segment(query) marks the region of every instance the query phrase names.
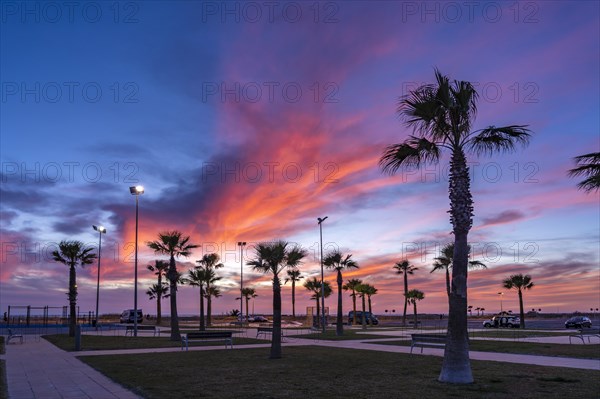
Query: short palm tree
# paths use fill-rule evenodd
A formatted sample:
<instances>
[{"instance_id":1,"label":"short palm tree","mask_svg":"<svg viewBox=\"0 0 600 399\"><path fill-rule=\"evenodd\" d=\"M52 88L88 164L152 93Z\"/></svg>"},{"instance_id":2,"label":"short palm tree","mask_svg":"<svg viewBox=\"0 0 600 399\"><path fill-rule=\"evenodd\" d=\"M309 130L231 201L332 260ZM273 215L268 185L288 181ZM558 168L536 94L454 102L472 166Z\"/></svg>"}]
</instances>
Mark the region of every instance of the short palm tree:
<instances>
[{"instance_id":1,"label":"short palm tree","mask_svg":"<svg viewBox=\"0 0 600 399\"><path fill-rule=\"evenodd\" d=\"M371 315L373 315L372 308L372 304L371 299L372 295L376 295L378 293L378 289L371 285L367 284L366 285L365 295L367 296L368 304L368 310Z\"/></svg>"},{"instance_id":2,"label":"short palm tree","mask_svg":"<svg viewBox=\"0 0 600 399\"><path fill-rule=\"evenodd\" d=\"M478 154L489 154L513 151L518 144L525 145L529 142L530 132L526 125L491 126L480 130L472 130L477 111L478 94L471 82L461 81L452 81L436 69L435 74L436 83L423 85L411 91L400 99L398 111L405 119L407 125L413 127L417 135L410 136L402 143L388 146L381 157L380 166L385 173L395 174L403 166L419 167L428 163L438 163L443 148L451 152L449 180L450 220L453 227L455 250L453 257L452 290L449 300L448 338L439 381L453 383L473 383L473 378L469 358L467 319L467 296L468 234L472 226L473 218L473 202L470 187L470 178L466 155L469 151Z\"/></svg>"},{"instance_id":3,"label":"short palm tree","mask_svg":"<svg viewBox=\"0 0 600 399\"><path fill-rule=\"evenodd\" d=\"M516 274L508 277L509 278L504 279L502 283L504 288L509 289L516 289L518 292L519 303L520 309L520 328L524 329L525 327L523 297L523 291L530 289L535 285L531 280L531 276L529 275Z\"/></svg>"},{"instance_id":4,"label":"short palm tree","mask_svg":"<svg viewBox=\"0 0 600 399\"><path fill-rule=\"evenodd\" d=\"M574 159L578 167L569 170L569 176L582 176L586 178L578 184L579 189L582 189L587 192L596 191L600 190L600 152L595 152L575 157Z\"/></svg>"},{"instance_id":5,"label":"short palm tree","mask_svg":"<svg viewBox=\"0 0 600 399\"><path fill-rule=\"evenodd\" d=\"M211 285L207 287L206 291L207 305L207 325L210 326L212 325L211 319L212 305L212 298L217 298L222 296L221 290L217 286ZM221 277L217 277L218 280Z\"/></svg>"},{"instance_id":6,"label":"short palm tree","mask_svg":"<svg viewBox=\"0 0 600 399\"><path fill-rule=\"evenodd\" d=\"M323 281L323 286L321 285L321 281L315 277L311 278L313 279L306 280L303 286L309 291L314 294L310 298L316 301L316 314L317 326L321 326L320 300L321 296L322 288L324 289L324 298L328 298L332 293L332 289L330 283L326 281Z\"/></svg>"},{"instance_id":7,"label":"short palm tree","mask_svg":"<svg viewBox=\"0 0 600 399\"><path fill-rule=\"evenodd\" d=\"M255 271L259 271L266 274L270 272L273 276L273 330L271 343L270 358L275 359L281 358L282 354L281 347L281 285L279 273L286 268L295 268L301 264L303 258L307 255L307 251L298 246L291 246L287 241L278 241L274 242L264 242L258 243L255 247L255 259L246 264L252 266Z\"/></svg>"},{"instance_id":8,"label":"short palm tree","mask_svg":"<svg viewBox=\"0 0 600 399\"><path fill-rule=\"evenodd\" d=\"M69 336L74 338L77 320L77 315L76 311L77 299L76 266L79 265L83 267L88 264L92 264L98 255L92 253L93 247L87 247L80 241L72 241L62 240L58 246L58 250L52 251L53 260L57 262L65 264L69 267L69 289L67 294L69 302Z\"/></svg>"},{"instance_id":9,"label":"short palm tree","mask_svg":"<svg viewBox=\"0 0 600 399\"><path fill-rule=\"evenodd\" d=\"M291 270L287 270L287 276L284 281L284 284L287 284L288 281L291 281L292 293L292 314L294 319L295 317L295 290L296 282L299 282L303 277L298 269L289 269Z\"/></svg>"},{"instance_id":10,"label":"short palm tree","mask_svg":"<svg viewBox=\"0 0 600 399\"><path fill-rule=\"evenodd\" d=\"M212 280L213 282L217 280L217 278L213 269L209 270L199 266L198 266L188 271L188 275L182 281L182 283L194 286L199 287L199 330L203 332L206 328L204 306L204 300L207 296L206 289L207 281Z\"/></svg>"},{"instance_id":11,"label":"short palm tree","mask_svg":"<svg viewBox=\"0 0 600 399\"><path fill-rule=\"evenodd\" d=\"M406 325L406 317L408 301L406 294L408 291L408 274L412 275L418 268L408 262L408 260L404 260L395 264L393 267L396 271L397 274L403 275L404 285L404 304L403 317L402 321L403 325Z\"/></svg>"},{"instance_id":12,"label":"short palm tree","mask_svg":"<svg viewBox=\"0 0 600 399\"><path fill-rule=\"evenodd\" d=\"M450 275L449 271L452 267L453 259L454 247L454 243L449 243L442 248L440 257L435 257L433 267L430 273L440 270L444 270L446 277L446 289L448 297L450 297ZM485 264L479 261L468 261L468 269L484 269L488 267ZM471 249L471 245L467 246L470 254Z\"/></svg>"},{"instance_id":13,"label":"short palm tree","mask_svg":"<svg viewBox=\"0 0 600 399\"><path fill-rule=\"evenodd\" d=\"M177 309L177 285L180 275L177 270L175 258L180 256L187 257L191 255L191 250L199 246L189 243L190 237L184 237L182 232L176 231L167 231L158 233L158 241L147 242L147 246L155 251L155 253L169 256L169 268L166 276L169 281L170 287L170 323L171 331L170 340L179 342L181 339Z\"/></svg>"},{"instance_id":14,"label":"short palm tree","mask_svg":"<svg viewBox=\"0 0 600 399\"><path fill-rule=\"evenodd\" d=\"M156 325L160 325L161 321L161 300L169 297L169 284L163 281L160 285L156 283L151 286L146 292L150 300L156 299L157 305L157 318Z\"/></svg>"},{"instance_id":15,"label":"short palm tree","mask_svg":"<svg viewBox=\"0 0 600 399\"><path fill-rule=\"evenodd\" d=\"M242 296L245 300L246 308L246 315L248 315L249 303L250 299L256 298L258 295L255 290L255 289L247 287L248 288L243 288L241 291ZM239 297L235 299L237 300L241 299Z\"/></svg>"},{"instance_id":16,"label":"short palm tree","mask_svg":"<svg viewBox=\"0 0 600 399\"><path fill-rule=\"evenodd\" d=\"M416 328L418 323L417 310L417 302L424 299L425 296L423 292L417 289L413 289L409 291L408 291L406 295L409 301L413 306L414 310L414 327Z\"/></svg>"},{"instance_id":17,"label":"short palm tree","mask_svg":"<svg viewBox=\"0 0 600 399\"><path fill-rule=\"evenodd\" d=\"M361 284L357 286L356 285L355 290L356 292L361 299L362 301L362 318L361 322L363 331L365 328L366 330L366 322L367 324L366 315L366 305L365 301L367 294L369 290L369 285L367 284ZM356 318L356 314L354 314L354 318Z\"/></svg>"},{"instance_id":18,"label":"short palm tree","mask_svg":"<svg viewBox=\"0 0 600 399\"><path fill-rule=\"evenodd\" d=\"M220 262L220 256L216 253L210 253L203 256L201 260L196 261L200 266L207 270L214 270L219 268L223 268L225 266ZM207 303L206 322L209 327L211 324L212 296L208 294L211 290L211 284L215 281L221 279L215 275L215 280L211 281L210 279L206 281L206 293Z\"/></svg>"},{"instance_id":19,"label":"short palm tree","mask_svg":"<svg viewBox=\"0 0 600 399\"><path fill-rule=\"evenodd\" d=\"M160 325L162 320L161 303L161 299L169 296L168 292L162 292L163 283L162 279L165 277L169 267L169 263L165 261L159 260L155 260L154 265L148 264L147 269L153 272L157 277L157 286L160 293L156 292L156 296L149 298L152 299L157 298L157 314L156 325ZM146 293L149 295L148 293L150 290Z\"/></svg>"},{"instance_id":20,"label":"short palm tree","mask_svg":"<svg viewBox=\"0 0 600 399\"><path fill-rule=\"evenodd\" d=\"M335 270L337 275L338 299L337 310L336 333L339 336L343 335L343 310L342 289L343 281L342 270L348 270L355 269L359 267L355 261L351 259L352 254L343 255L340 251L336 250L331 252L326 255L323 261L323 264L326 268Z\"/></svg>"},{"instance_id":21,"label":"short palm tree","mask_svg":"<svg viewBox=\"0 0 600 399\"><path fill-rule=\"evenodd\" d=\"M362 280L358 279L350 279L342 288L346 291L351 291L350 295L352 299L353 303L353 314L356 315L356 287L357 287L363 283ZM353 318L353 325L357 325L357 319L355 315Z\"/></svg>"}]
</instances>

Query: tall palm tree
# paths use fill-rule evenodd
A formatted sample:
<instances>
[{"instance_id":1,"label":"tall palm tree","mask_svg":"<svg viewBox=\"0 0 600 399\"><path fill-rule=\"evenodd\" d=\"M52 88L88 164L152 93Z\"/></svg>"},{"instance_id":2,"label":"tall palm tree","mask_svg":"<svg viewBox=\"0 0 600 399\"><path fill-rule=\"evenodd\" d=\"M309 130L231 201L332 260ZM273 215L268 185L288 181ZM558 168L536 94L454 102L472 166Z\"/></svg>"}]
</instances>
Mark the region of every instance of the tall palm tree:
<instances>
[{"instance_id":1,"label":"tall palm tree","mask_svg":"<svg viewBox=\"0 0 600 399\"><path fill-rule=\"evenodd\" d=\"M438 162L443 148L449 150L451 154L449 179L450 219L453 229L455 248L453 259L451 290L449 302L448 338L439 381L453 383L472 383L473 379L469 358L467 319L467 296L468 234L472 226L473 205L466 154L469 150L479 155L513 151L518 144L525 145L529 143L530 131L525 125L492 126L479 130L471 130L477 111L478 93L470 82L462 81L452 81L436 69L435 73L436 83L422 85L400 99L398 111L405 119L407 125L413 127L418 136L411 136L402 143L388 146L380 159L380 166L385 173L395 174L400 167L407 166L419 167L425 164Z\"/></svg>"},{"instance_id":2,"label":"tall palm tree","mask_svg":"<svg viewBox=\"0 0 600 399\"><path fill-rule=\"evenodd\" d=\"M355 287L355 289L356 293L358 294L362 301L362 318L361 322L363 331L365 328L366 330L366 322L367 324L366 315L366 306L365 299L369 290L369 285L367 284L361 284ZM354 318L356 319L356 314L354 314Z\"/></svg>"},{"instance_id":3,"label":"tall palm tree","mask_svg":"<svg viewBox=\"0 0 600 399\"><path fill-rule=\"evenodd\" d=\"M319 316L321 315L320 310L320 300L321 296L322 288L324 288L324 298L328 298L332 293L332 289L330 283L326 281L323 281L323 286L321 285L321 281L314 276L311 280L306 280L303 286L309 291L314 294L310 297L316 301L316 315L317 325L320 326L321 321Z\"/></svg>"},{"instance_id":4,"label":"tall palm tree","mask_svg":"<svg viewBox=\"0 0 600 399\"><path fill-rule=\"evenodd\" d=\"M369 313L372 315L373 315L372 310L372 306L371 299L372 295L374 295L378 293L378 289L371 285L367 284L366 285L365 295L367 296Z\"/></svg>"},{"instance_id":5,"label":"tall palm tree","mask_svg":"<svg viewBox=\"0 0 600 399\"><path fill-rule=\"evenodd\" d=\"M362 280L358 279L350 279L342 288L346 291L351 291L350 295L352 299L353 303L353 314L356 315L356 287L362 284ZM353 325L357 325L357 319L355 315L353 318Z\"/></svg>"},{"instance_id":6,"label":"tall palm tree","mask_svg":"<svg viewBox=\"0 0 600 399\"><path fill-rule=\"evenodd\" d=\"M279 275L281 271L287 268L295 268L302 263L302 259L307 255L307 251L298 246L291 246L287 241L278 241L274 242L264 242L258 243L255 247L255 259L246 264L252 266L255 271L259 271L265 273L271 273L273 276L273 330L271 343L270 358L275 359L281 358L281 285Z\"/></svg>"},{"instance_id":7,"label":"tall palm tree","mask_svg":"<svg viewBox=\"0 0 600 399\"><path fill-rule=\"evenodd\" d=\"M217 253L204 254L201 260L196 261L200 266L207 270L213 270L224 267L224 265L218 261L221 259ZM216 277L215 273L215 280L210 279L206 281L206 288L207 308L206 321L208 326L210 326L211 322L212 296L207 293L211 291L211 284L215 281L220 279L220 277Z\"/></svg>"},{"instance_id":8,"label":"tall palm tree","mask_svg":"<svg viewBox=\"0 0 600 399\"><path fill-rule=\"evenodd\" d=\"M78 264L83 267L88 264L92 264L98 255L91 253L93 247L86 247L81 241L71 240L62 240L58 246L59 249L52 252L53 260L64 264L69 267L69 284L68 297L70 310L69 321L69 336L74 338L76 329L77 317L76 309L77 301L77 295L76 270L75 268Z\"/></svg>"},{"instance_id":9,"label":"tall palm tree","mask_svg":"<svg viewBox=\"0 0 600 399\"><path fill-rule=\"evenodd\" d=\"M168 262L160 260L155 260L155 265L150 265L152 264L147 265L147 269L153 272L157 277L157 283L156 285L161 292L159 295L157 290L156 294L158 294L151 299L157 298L157 314L156 325L160 325L162 321L161 303L161 299L169 297L168 293L162 292L163 283L162 279L166 276L169 266ZM147 291L148 296L149 295Z\"/></svg>"},{"instance_id":10,"label":"tall palm tree","mask_svg":"<svg viewBox=\"0 0 600 399\"><path fill-rule=\"evenodd\" d=\"M404 285L404 304L403 317L402 321L403 325L406 325L406 317L408 301L406 294L408 291L408 274L412 275L418 268L408 262L408 260L404 260L395 264L393 267L396 271L397 274L403 275Z\"/></svg>"},{"instance_id":11,"label":"tall palm tree","mask_svg":"<svg viewBox=\"0 0 600 399\"><path fill-rule=\"evenodd\" d=\"M157 303L157 315L156 326L160 325L161 321L161 300L169 297L169 288L168 283L162 282L160 285L155 283L145 292L149 297L150 301L156 299Z\"/></svg>"},{"instance_id":12,"label":"tall palm tree","mask_svg":"<svg viewBox=\"0 0 600 399\"><path fill-rule=\"evenodd\" d=\"M582 176L586 178L578 184L578 188L588 192L600 190L600 152L595 152L575 157L574 159L578 167L569 170L569 176Z\"/></svg>"},{"instance_id":13,"label":"tall palm tree","mask_svg":"<svg viewBox=\"0 0 600 399\"><path fill-rule=\"evenodd\" d=\"M434 262L433 267L430 273L440 270L444 270L446 277L446 288L448 297L450 297L450 275L449 271L452 267L453 259L454 245L453 243L449 243L442 248L441 253L439 257L434 258ZM479 261L468 261L468 269L479 269L477 268L485 269L488 267L485 264ZM470 255L471 246L469 244L468 249Z\"/></svg>"},{"instance_id":14,"label":"tall palm tree","mask_svg":"<svg viewBox=\"0 0 600 399\"><path fill-rule=\"evenodd\" d=\"M255 290L255 289L247 287L243 288L241 292L242 296L245 300L246 308L246 315L250 314L248 313L249 303L250 299L256 298L258 295ZM235 299L237 300L241 299L239 297Z\"/></svg>"},{"instance_id":15,"label":"tall palm tree","mask_svg":"<svg viewBox=\"0 0 600 399\"><path fill-rule=\"evenodd\" d=\"M284 281L284 284L287 284L288 281L291 281L292 287L292 310L293 318L295 318L295 288L296 282L299 282L303 277L298 269L289 269L291 270L287 270L287 276Z\"/></svg>"},{"instance_id":16,"label":"tall palm tree","mask_svg":"<svg viewBox=\"0 0 600 399\"><path fill-rule=\"evenodd\" d=\"M191 255L191 250L199 246L189 243L190 237L184 237L182 232L177 231L167 231L158 233L158 241L147 242L147 246L152 249L157 253L169 256L169 268L166 276L169 281L170 287L170 310L171 314L170 321L171 332L170 341L181 341L178 316L177 311L177 285L180 275L177 270L175 258L180 256L187 257Z\"/></svg>"},{"instance_id":17,"label":"tall palm tree","mask_svg":"<svg viewBox=\"0 0 600 399\"><path fill-rule=\"evenodd\" d=\"M525 318L523 300L523 291L530 289L535 285L531 280L531 276L529 275L516 274L508 277L509 278L504 279L502 283L504 288L509 289L517 289L518 293L519 302L520 310L520 328L525 329Z\"/></svg>"},{"instance_id":18,"label":"tall palm tree","mask_svg":"<svg viewBox=\"0 0 600 399\"><path fill-rule=\"evenodd\" d=\"M417 310L417 302L424 299L425 296L423 292L417 289L412 289L406 293L406 296L411 304L413 305L414 311L414 327L416 328L418 323Z\"/></svg>"},{"instance_id":19,"label":"tall palm tree","mask_svg":"<svg viewBox=\"0 0 600 399\"><path fill-rule=\"evenodd\" d=\"M329 253L324 257L323 263L326 268L335 270L337 274L338 299L337 310L336 335L340 336L343 335L343 312L342 289L343 281L342 270L355 269L359 267L355 261L351 259L352 254L343 255L338 249Z\"/></svg>"}]
</instances>

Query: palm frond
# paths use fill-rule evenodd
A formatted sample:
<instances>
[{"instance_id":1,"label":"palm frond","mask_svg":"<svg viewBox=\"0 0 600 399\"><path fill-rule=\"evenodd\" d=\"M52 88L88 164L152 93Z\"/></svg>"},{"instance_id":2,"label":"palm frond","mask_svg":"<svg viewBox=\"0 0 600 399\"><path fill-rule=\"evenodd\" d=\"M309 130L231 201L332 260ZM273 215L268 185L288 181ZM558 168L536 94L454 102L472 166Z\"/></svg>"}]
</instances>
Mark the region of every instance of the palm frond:
<instances>
[{"instance_id":1,"label":"palm frond","mask_svg":"<svg viewBox=\"0 0 600 399\"><path fill-rule=\"evenodd\" d=\"M429 139L410 136L405 142L388 146L384 151L379 161L379 165L383 172L392 175L396 173L402 165L418 167L425 163L437 163L440 156L440 149L437 143L427 140Z\"/></svg>"},{"instance_id":2,"label":"palm frond","mask_svg":"<svg viewBox=\"0 0 600 399\"><path fill-rule=\"evenodd\" d=\"M531 136L531 132L526 125L510 125L501 127L491 126L476 132L468 139L468 147L478 155L490 155L496 152L513 152L518 144L524 147L528 145Z\"/></svg>"},{"instance_id":3,"label":"palm frond","mask_svg":"<svg viewBox=\"0 0 600 399\"><path fill-rule=\"evenodd\" d=\"M576 176L585 176L586 178L578 184L578 188L588 192L600 190L600 152L581 155L574 158L575 162L577 163L577 167L569 170L569 176L573 177Z\"/></svg>"}]
</instances>

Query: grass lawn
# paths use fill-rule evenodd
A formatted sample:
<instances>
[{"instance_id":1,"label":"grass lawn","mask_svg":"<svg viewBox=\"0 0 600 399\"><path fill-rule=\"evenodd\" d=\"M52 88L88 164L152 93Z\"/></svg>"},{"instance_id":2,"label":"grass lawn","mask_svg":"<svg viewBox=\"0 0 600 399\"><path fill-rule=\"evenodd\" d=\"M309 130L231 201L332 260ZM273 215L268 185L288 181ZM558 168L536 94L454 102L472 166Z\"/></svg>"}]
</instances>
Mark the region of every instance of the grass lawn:
<instances>
[{"instance_id":1,"label":"grass lawn","mask_svg":"<svg viewBox=\"0 0 600 399\"><path fill-rule=\"evenodd\" d=\"M600 389L600 372L594 371L492 362L472 361L472 368L476 382L470 385L458 386L439 383L437 379L441 368L442 358L437 357L334 348L310 347L287 347L283 349L284 358L275 360L268 359L269 349L249 349L131 355L92 356L79 358L109 377L146 398L197 398L202 397L231 398L348 398L525 398L540 399L573 397L596 398Z\"/></svg>"},{"instance_id":2,"label":"grass lawn","mask_svg":"<svg viewBox=\"0 0 600 399\"><path fill-rule=\"evenodd\" d=\"M290 335L290 337L303 338L321 340L330 340L334 341L347 340L357 340L383 338L387 337L383 335L369 334L364 334L370 330L346 330L345 328L343 336L337 336L335 330L327 330L324 334L319 332L307 334ZM383 331L389 331L388 329Z\"/></svg>"},{"instance_id":3,"label":"grass lawn","mask_svg":"<svg viewBox=\"0 0 600 399\"><path fill-rule=\"evenodd\" d=\"M126 349L154 348L181 347L181 342L170 341L168 336L162 337L138 337L110 336L83 335L81 339L81 350L103 350ZM42 337L65 351L75 351L75 339L65 334L58 334L56 335L46 335ZM247 338L241 338L233 336L233 346L240 345L260 343L269 343L270 341ZM190 342L188 346L224 346L224 341L207 341L205 342Z\"/></svg>"},{"instance_id":4,"label":"grass lawn","mask_svg":"<svg viewBox=\"0 0 600 399\"><path fill-rule=\"evenodd\" d=\"M549 356L580 358L600 359L600 345L596 344L576 345L522 342L470 340L470 350L475 351L508 353ZM394 345L411 346L411 340L398 340L396 341L380 341L371 343L385 345Z\"/></svg>"}]
</instances>

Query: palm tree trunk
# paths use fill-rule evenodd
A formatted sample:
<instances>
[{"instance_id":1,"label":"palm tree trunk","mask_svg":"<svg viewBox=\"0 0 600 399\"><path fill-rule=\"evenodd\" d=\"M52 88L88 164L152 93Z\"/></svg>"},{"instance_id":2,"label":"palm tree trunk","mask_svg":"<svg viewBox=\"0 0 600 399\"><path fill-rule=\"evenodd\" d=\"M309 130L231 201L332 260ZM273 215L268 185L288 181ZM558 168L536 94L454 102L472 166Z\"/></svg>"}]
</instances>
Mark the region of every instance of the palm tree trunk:
<instances>
[{"instance_id":1,"label":"palm tree trunk","mask_svg":"<svg viewBox=\"0 0 600 399\"><path fill-rule=\"evenodd\" d=\"M77 323L76 304L77 295L76 276L75 264L71 264L69 267L69 296L68 294L70 308L69 325L69 336L74 338Z\"/></svg>"},{"instance_id":2,"label":"palm tree trunk","mask_svg":"<svg viewBox=\"0 0 600 399\"><path fill-rule=\"evenodd\" d=\"M446 284L447 294L449 298L450 296L450 276L449 269L446 265L445 272L446 270Z\"/></svg>"},{"instance_id":3,"label":"palm tree trunk","mask_svg":"<svg viewBox=\"0 0 600 399\"><path fill-rule=\"evenodd\" d=\"M520 328L523 329L525 328L525 320L524 309L523 300L522 291L519 287L518 292L519 301L520 309Z\"/></svg>"},{"instance_id":4,"label":"palm tree trunk","mask_svg":"<svg viewBox=\"0 0 600 399\"><path fill-rule=\"evenodd\" d=\"M342 298L342 287L343 281L342 274L340 270L338 270L337 273L338 297L337 311L336 334L338 336L343 336L343 311L342 307L343 303Z\"/></svg>"},{"instance_id":5,"label":"palm tree trunk","mask_svg":"<svg viewBox=\"0 0 600 399\"><path fill-rule=\"evenodd\" d=\"M270 359L278 359L282 357L281 342L281 293L280 282L278 276L274 274L273 283L273 329L271 345Z\"/></svg>"},{"instance_id":6,"label":"palm tree trunk","mask_svg":"<svg viewBox=\"0 0 600 399\"><path fill-rule=\"evenodd\" d=\"M162 292L159 292L157 296L157 314L156 325L159 326L161 322L161 306Z\"/></svg>"},{"instance_id":7,"label":"palm tree trunk","mask_svg":"<svg viewBox=\"0 0 600 399\"><path fill-rule=\"evenodd\" d=\"M365 311L366 313L365 304L365 296L363 293L362 298L362 321L361 319L362 325L362 329L365 330L366 330L366 316Z\"/></svg>"},{"instance_id":8,"label":"palm tree trunk","mask_svg":"<svg viewBox=\"0 0 600 399\"><path fill-rule=\"evenodd\" d=\"M295 281L293 277L292 278L292 309L293 317L295 320Z\"/></svg>"},{"instance_id":9,"label":"palm tree trunk","mask_svg":"<svg viewBox=\"0 0 600 399\"><path fill-rule=\"evenodd\" d=\"M352 293L353 303L353 316L354 314L353 321L353 325L357 325L356 308L356 291L354 290L352 290L353 294Z\"/></svg>"},{"instance_id":10,"label":"palm tree trunk","mask_svg":"<svg viewBox=\"0 0 600 399\"><path fill-rule=\"evenodd\" d=\"M206 328L205 324L204 311L204 288L202 284L200 286L200 319L199 330L203 332Z\"/></svg>"},{"instance_id":11,"label":"palm tree trunk","mask_svg":"<svg viewBox=\"0 0 600 399\"><path fill-rule=\"evenodd\" d=\"M180 342L181 338L179 327L179 323L177 311L177 281L178 277L177 273L175 260L174 255L171 255L170 260L169 270L169 274L168 278L170 282L170 304L171 318L170 322L171 332L170 340Z\"/></svg>"},{"instance_id":12,"label":"palm tree trunk","mask_svg":"<svg viewBox=\"0 0 600 399\"><path fill-rule=\"evenodd\" d=\"M464 384L474 382L469 359L469 348L467 322L467 278L469 249L468 244L468 233L472 225L473 204L470 191L469 172L463 150L455 147L450 164L449 195L451 205L450 209L451 221L455 238L452 272L451 289L449 300L449 314L447 338L442 368L438 381L443 382Z\"/></svg>"},{"instance_id":13,"label":"palm tree trunk","mask_svg":"<svg viewBox=\"0 0 600 399\"><path fill-rule=\"evenodd\" d=\"M317 293L315 294L316 300L316 311L317 319L316 317L317 322L316 326L319 327L320 327L321 323L320 311L320 307L319 294ZM313 317L314 319L314 314Z\"/></svg>"},{"instance_id":14,"label":"palm tree trunk","mask_svg":"<svg viewBox=\"0 0 600 399\"><path fill-rule=\"evenodd\" d=\"M408 291L408 281L407 272L405 269L404 274L404 304L403 317L402 321L403 325L406 325L406 316L407 310L408 298L406 295Z\"/></svg>"},{"instance_id":15,"label":"palm tree trunk","mask_svg":"<svg viewBox=\"0 0 600 399\"><path fill-rule=\"evenodd\" d=\"M206 302L207 300L207 316L206 323L207 321L207 326L211 327L211 310L212 304L211 296L207 288Z\"/></svg>"},{"instance_id":16,"label":"palm tree trunk","mask_svg":"<svg viewBox=\"0 0 600 399\"><path fill-rule=\"evenodd\" d=\"M373 315L372 310L371 296L369 294L368 297L368 306L369 312L371 315L371 316Z\"/></svg>"},{"instance_id":17,"label":"palm tree trunk","mask_svg":"<svg viewBox=\"0 0 600 399\"><path fill-rule=\"evenodd\" d=\"M414 313L414 328L417 328L418 324L417 307L416 299L413 303Z\"/></svg>"},{"instance_id":18,"label":"palm tree trunk","mask_svg":"<svg viewBox=\"0 0 600 399\"><path fill-rule=\"evenodd\" d=\"M246 306L246 316L248 316L249 312L248 314L249 300L250 299L247 295L245 298Z\"/></svg>"}]
</instances>

